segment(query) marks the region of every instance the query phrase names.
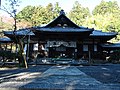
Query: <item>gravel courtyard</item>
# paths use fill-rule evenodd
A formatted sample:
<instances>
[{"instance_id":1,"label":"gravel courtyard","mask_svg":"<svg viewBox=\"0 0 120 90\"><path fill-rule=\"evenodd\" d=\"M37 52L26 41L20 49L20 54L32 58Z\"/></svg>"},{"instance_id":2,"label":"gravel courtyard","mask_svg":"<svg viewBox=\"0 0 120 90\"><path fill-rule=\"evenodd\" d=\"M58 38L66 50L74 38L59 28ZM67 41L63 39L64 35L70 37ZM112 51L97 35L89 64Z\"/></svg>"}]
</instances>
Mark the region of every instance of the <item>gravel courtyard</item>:
<instances>
[{"instance_id":1,"label":"gravel courtyard","mask_svg":"<svg viewBox=\"0 0 120 90\"><path fill-rule=\"evenodd\" d=\"M15 69L1 68L0 71L0 90L24 90L43 89L52 89L50 90L56 89L75 90L75 89L84 90L120 90L120 64L108 64L106 65L87 66L71 66L67 65L59 66L41 65L35 66L30 66L29 69L23 69L13 68Z\"/></svg>"}]
</instances>

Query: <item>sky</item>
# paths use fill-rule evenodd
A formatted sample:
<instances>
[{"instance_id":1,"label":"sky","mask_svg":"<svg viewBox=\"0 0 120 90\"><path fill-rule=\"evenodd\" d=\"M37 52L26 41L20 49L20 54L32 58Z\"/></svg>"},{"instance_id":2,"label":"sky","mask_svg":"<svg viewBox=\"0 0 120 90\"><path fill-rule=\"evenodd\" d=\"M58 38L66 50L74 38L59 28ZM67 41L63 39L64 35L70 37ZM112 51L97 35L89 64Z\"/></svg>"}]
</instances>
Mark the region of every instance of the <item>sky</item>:
<instances>
[{"instance_id":1,"label":"sky","mask_svg":"<svg viewBox=\"0 0 120 90\"><path fill-rule=\"evenodd\" d=\"M63 8L65 12L69 12L72 8L75 1L79 1L79 2L82 6L87 7L90 9L91 12L97 4L98 5L101 1L102 0L25 0L23 1L22 2L21 7L23 7L29 5L40 5L45 6L49 3L55 4L55 2L59 2L59 3L62 8L62 10ZM119 4L120 7L120 0L116 0ZM116 1L114 0L104 0L107 1Z\"/></svg>"},{"instance_id":2,"label":"sky","mask_svg":"<svg viewBox=\"0 0 120 90\"><path fill-rule=\"evenodd\" d=\"M22 10L25 6L30 5L34 5L32 6L39 5L46 6L50 3L54 4L53 5L57 2L59 2L60 7L66 12L69 12L72 8L75 1L79 1L80 4L84 7L88 7L90 10L91 13L92 11L96 5L97 5L102 1L100 0L21 0L22 2L20 4L19 10L18 11ZM103 0L106 1L117 1L120 7L120 0ZM4 2L2 2L2 5L4 5ZM2 1L4 0L0 0Z\"/></svg>"}]
</instances>

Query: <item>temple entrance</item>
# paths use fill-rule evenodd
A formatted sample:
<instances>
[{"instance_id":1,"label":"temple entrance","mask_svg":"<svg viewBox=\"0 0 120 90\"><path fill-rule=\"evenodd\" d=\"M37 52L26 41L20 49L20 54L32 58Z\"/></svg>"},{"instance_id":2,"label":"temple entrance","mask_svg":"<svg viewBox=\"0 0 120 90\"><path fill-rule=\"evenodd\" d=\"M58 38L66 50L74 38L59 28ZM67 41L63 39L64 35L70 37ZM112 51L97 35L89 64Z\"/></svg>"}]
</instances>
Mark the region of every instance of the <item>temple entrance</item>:
<instances>
[{"instance_id":1,"label":"temple entrance","mask_svg":"<svg viewBox=\"0 0 120 90\"><path fill-rule=\"evenodd\" d=\"M49 47L49 57L52 58L74 58L75 56L75 49L72 47L67 47L63 45L61 45L57 47Z\"/></svg>"}]
</instances>

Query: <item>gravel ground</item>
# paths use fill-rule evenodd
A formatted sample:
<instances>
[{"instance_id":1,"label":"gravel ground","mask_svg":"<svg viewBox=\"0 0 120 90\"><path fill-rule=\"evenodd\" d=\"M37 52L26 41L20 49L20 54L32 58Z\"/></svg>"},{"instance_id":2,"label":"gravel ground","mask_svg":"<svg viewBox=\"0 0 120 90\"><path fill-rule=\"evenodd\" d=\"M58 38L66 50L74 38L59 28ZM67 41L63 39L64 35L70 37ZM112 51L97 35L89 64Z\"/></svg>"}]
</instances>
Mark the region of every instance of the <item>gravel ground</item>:
<instances>
[{"instance_id":1,"label":"gravel ground","mask_svg":"<svg viewBox=\"0 0 120 90\"><path fill-rule=\"evenodd\" d=\"M41 74L42 73L51 67L52 66L45 65L47 66L41 65L37 66L31 66L27 69L23 68L19 69L21 68L1 68L0 71L0 83L6 81L4 82L8 81L13 80L11 79L18 80L26 79L23 77L36 76L37 74ZM29 76L26 76L27 75Z\"/></svg>"},{"instance_id":2,"label":"gravel ground","mask_svg":"<svg viewBox=\"0 0 120 90\"><path fill-rule=\"evenodd\" d=\"M20 89L25 88L32 89L37 89L39 90L40 88L45 89L55 89L53 88L59 89L74 90L72 89L89 90L120 90L120 64L108 64L110 65L106 65L88 66L53 66L45 65L31 66L27 69L9 68L1 68L0 71L0 90L3 90L2 88L6 88L4 89L5 90L8 88L7 90L13 90L11 88L18 90L16 88Z\"/></svg>"},{"instance_id":3,"label":"gravel ground","mask_svg":"<svg viewBox=\"0 0 120 90\"><path fill-rule=\"evenodd\" d=\"M105 84L112 84L110 83L115 84L120 84L120 64L112 64L108 65L103 65L99 66L101 65L97 66L84 66L78 67L78 69L85 73L93 78L94 78L99 81Z\"/></svg>"}]
</instances>

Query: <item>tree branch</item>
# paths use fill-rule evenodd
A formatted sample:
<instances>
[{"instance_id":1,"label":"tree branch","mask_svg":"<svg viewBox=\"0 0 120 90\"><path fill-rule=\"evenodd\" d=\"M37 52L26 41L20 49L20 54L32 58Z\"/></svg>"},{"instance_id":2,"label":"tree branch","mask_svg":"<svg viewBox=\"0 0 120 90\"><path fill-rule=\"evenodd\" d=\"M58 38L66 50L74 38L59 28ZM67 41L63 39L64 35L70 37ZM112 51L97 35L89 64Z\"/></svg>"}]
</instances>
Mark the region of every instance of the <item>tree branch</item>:
<instances>
[{"instance_id":1,"label":"tree branch","mask_svg":"<svg viewBox=\"0 0 120 90\"><path fill-rule=\"evenodd\" d=\"M0 10L4 11L9 14L12 18L16 18L10 13L12 12L9 12L3 5L3 8L0 8Z\"/></svg>"}]
</instances>

